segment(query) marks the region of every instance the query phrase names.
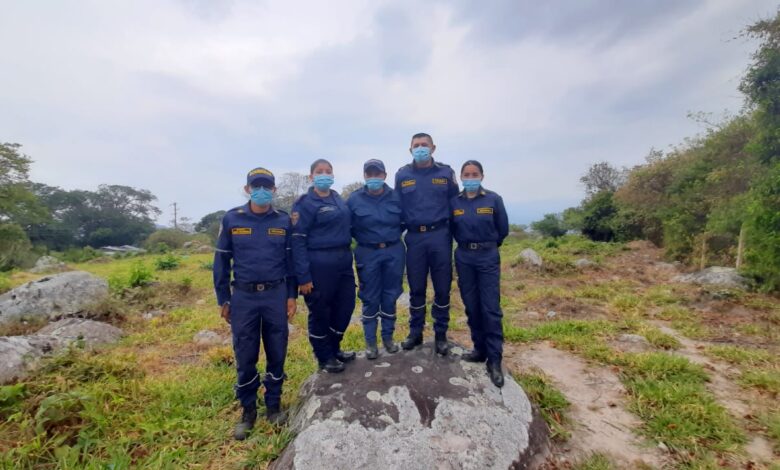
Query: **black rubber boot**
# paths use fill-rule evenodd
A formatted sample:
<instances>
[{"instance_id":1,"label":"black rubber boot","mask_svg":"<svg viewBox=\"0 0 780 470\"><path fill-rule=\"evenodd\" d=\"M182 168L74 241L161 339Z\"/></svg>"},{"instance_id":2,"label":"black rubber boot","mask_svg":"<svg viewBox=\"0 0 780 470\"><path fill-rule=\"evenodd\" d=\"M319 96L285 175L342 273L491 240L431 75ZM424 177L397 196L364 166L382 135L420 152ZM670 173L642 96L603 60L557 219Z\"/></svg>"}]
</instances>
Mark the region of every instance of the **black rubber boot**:
<instances>
[{"instance_id":1,"label":"black rubber boot","mask_svg":"<svg viewBox=\"0 0 780 470\"><path fill-rule=\"evenodd\" d=\"M366 353L366 358L369 360L374 360L378 358L379 354L379 353L376 342L374 341L373 343L369 343L367 344Z\"/></svg>"},{"instance_id":2,"label":"black rubber boot","mask_svg":"<svg viewBox=\"0 0 780 470\"><path fill-rule=\"evenodd\" d=\"M234 438L237 440L244 440L253 428L257 417L257 411L256 407L244 407L241 419L236 425L234 429Z\"/></svg>"},{"instance_id":3,"label":"black rubber boot","mask_svg":"<svg viewBox=\"0 0 780 470\"><path fill-rule=\"evenodd\" d=\"M320 369L326 372L331 373L339 373L344 371L345 367L343 363L334 357L328 360L324 363L320 363Z\"/></svg>"},{"instance_id":4,"label":"black rubber boot","mask_svg":"<svg viewBox=\"0 0 780 470\"><path fill-rule=\"evenodd\" d=\"M353 361L356 357L356 353L353 351L339 351L335 354L335 358L342 362L343 363L345 363Z\"/></svg>"},{"instance_id":5,"label":"black rubber boot","mask_svg":"<svg viewBox=\"0 0 780 470\"><path fill-rule=\"evenodd\" d=\"M385 349L387 353L392 354L396 354L399 350L399 348L397 344L393 341L392 337L383 337L382 340Z\"/></svg>"},{"instance_id":6,"label":"black rubber boot","mask_svg":"<svg viewBox=\"0 0 780 470\"><path fill-rule=\"evenodd\" d=\"M287 417L285 412L281 411L280 407L268 407L266 411L266 417L267 421L274 425L281 425L285 422Z\"/></svg>"},{"instance_id":7,"label":"black rubber boot","mask_svg":"<svg viewBox=\"0 0 780 470\"><path fill-rule=\"evenodd\" d=\"M445 356L449 353L449 345L447 340L446 335L439 335L437 334L435 338L435 352L440 355Z\"/></svg>"},{"instance_id":8,"label":"black rubber boot","mask_svg":"<svg viewBox=\"0 0 780 470\"><path fill-rule=\"evenodd\" d=\"M422 334L415 335L411 334L401 343L401 347L405 350L411 350L417 346L421 345L423 342L423 338Z\"/></svg>"},{"instance_id":9,"label":"black rubber boot","mask_svg":"<svg viewBox=\"0 0 780 470\"><path fill-rule=\"evenodd\" d=\"M476 350L472 350L462 356L462 359L467 362L478 363L486 361L486 356L482 353Z\"/></svg>"},{"instance_id":10,"label":"black rubber boot","mask_svg":"<svg viewBox=\"0 0 780 470\"><path fill-rule=\"evenodd\" d=\"M500 361L489 361L486 366L488 375L492 383L497 387L501 388L504 384L504 377Z\"/></svg>"}]
</instances>

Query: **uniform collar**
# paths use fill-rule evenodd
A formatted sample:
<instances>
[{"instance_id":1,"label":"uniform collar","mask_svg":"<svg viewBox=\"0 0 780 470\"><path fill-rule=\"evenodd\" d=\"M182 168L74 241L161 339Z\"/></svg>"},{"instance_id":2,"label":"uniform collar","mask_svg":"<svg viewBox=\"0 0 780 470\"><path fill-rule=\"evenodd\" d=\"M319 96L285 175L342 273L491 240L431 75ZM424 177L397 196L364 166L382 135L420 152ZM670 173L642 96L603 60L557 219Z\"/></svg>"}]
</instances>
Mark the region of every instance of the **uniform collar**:
<instances>
[{"instance_id":1,"label":"uniform collar","mask_svg":"<svg viewBox=\"0 0 780 470\"><path fill-rule=\"evenodd\" d=\"M244 211L247 213L257 217L264 217L270 215L274 215L278 214L277 210L276 209L272 204L270 208L270 209L264 213L256 213L251 210L251 202L246 202L248 203L244 206L246 210Z\"/></svg>"},{"instance_id":2,"label":"uniform collar","mask_svg":"<svg viewBox=\"0 0 780 470\"><path fill-rule=\"evenodd\" d=\"M332 196L333 194L333 190L331 189L330 188L328 196L322 197L318 194L316 192L313 186L312 185L309 189L309 195L313 197L314 198L327 202L326 200Z\"/></svg>"},{"instance_id":3,"label":"uniform collar","mask_svg":"<svg viewBox=\"0 0 780 470\"><path fill-rule=\"evenodd\" d=\"M383 186L384 191L380 194L371 194L366 187L367 186L363 186L360 190L365 196L376 199L380 199L384 197L389 194L389 192L393 190L386 184L388 183L384 183Z\"/></svg>"},{"instance_id":4,"label":"uniform collar","mask_svg":"<svg viewBox=\"0 0 780 470\"><path fill-rule=\"evenodd\" d=\"M473 199L476 199L480 197L485 196L487 193L484 188L480 187L479 191L477 192L477 196ZM465 190L462 190L459 194L458 196L460 197L468 200L468 197Z\"/></svg>"},{"instance_id":5,"label":"uniform collar","mask_svg":"<svg viewBox=\"0 0 780 470\"><path fill-rule=\"evenodd\" d=\"M436 161L432 156L431 158L431 162L432 160L431 166L423 168L417 166L415 161L413 160L411 164L414 171L425 171L433 169L436 165Z\"/></svg>"}]
</instances>

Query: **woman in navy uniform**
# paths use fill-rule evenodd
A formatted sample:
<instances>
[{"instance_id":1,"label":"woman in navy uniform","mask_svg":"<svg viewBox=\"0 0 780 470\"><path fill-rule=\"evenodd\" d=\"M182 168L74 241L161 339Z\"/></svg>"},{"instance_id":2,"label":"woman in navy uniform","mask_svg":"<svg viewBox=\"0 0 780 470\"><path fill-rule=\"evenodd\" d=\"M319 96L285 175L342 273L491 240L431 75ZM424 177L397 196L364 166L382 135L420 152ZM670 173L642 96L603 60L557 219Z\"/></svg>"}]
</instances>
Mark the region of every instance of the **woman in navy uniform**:
<instances>
[{"instance_id":1,"label":"woman in navy uniform","mask_svg":"<svg viewBox=\"0 0 780 470\"><path fill-rule=\"evenodd\" d=\"M266 369L262 380L265 390L266 417L278 425L284 418L280 405L288 338L288 320L296 313L296 283L293 275L290 244L291 223L288 214L270 206L276 185L273 174L262 167L248 172L245 190L250 196L250 202L227 212L222 221L216 247L213 268L214 285L222 316L231 326L238 379L234 389L243 409L243 415L234 432L235 439L243 440L254 425L257 414L257 394L261 378L256 369L261 338L266 356Z\"/></svg>"},{"instance_id":2,"label":"woman in navy uniform","mask_svg":"<svg viewBox=\"0 0 780 470\"><path fill-rule=\"evenodd\" d=\"M350 223L351 215L349 209L338 193L330 189L334 181L332 165L326 160L320 159L311 164L310 172L311 188L295 202L291 216L292 228L292 243L296 277L309 310L308 325L309 339L321 370L333 373L343 371L345 362L353 361L356 353L341 351L340 344L355 306L355 282L352 261Z\"/></svg>"},{"instance_id":3,"label":"woman in navy uniform","mask_svg":"<svg viewBox=\"0 0 780 470\"><path fill-rule=\"evenodd\" d=\"M396 353L399 349L393 340L396 314L396 302L402 291L402 278L404 270L405 250L400 240L401 230L401 204L399 195L385 183L386 171L382 160L372 159L364 163L365 186L352 193L347 202L352 214L352 233L358 245L355 251L356 267L360 284L359 296L362 302L362 320L367 348L366 357L371 360L378 358L377 337L377 323L381 318L381 336L385 350L389 353Z\"/></svg>"},{"instance_id":4,"label":"woman in navy uniform","mask_svg":"<svg viewBox=\"0 0 780 470\"><path fill-rule=\"evenodd\" d=\"M462 164L461 179L464 190L451 199L451 221L454 237L458 245L455 254L455 261L460 292L464 304L474 349L462 357L468 362L486 362L488 375L495 386L503 387L504 379L501 366L503 341L502 326L502 312L500 308L500 257L498 249L509 232L508 219L502 198L494 192L482 188L483 168L478 161L470 160Z\"/></svg>"}]
</instances>

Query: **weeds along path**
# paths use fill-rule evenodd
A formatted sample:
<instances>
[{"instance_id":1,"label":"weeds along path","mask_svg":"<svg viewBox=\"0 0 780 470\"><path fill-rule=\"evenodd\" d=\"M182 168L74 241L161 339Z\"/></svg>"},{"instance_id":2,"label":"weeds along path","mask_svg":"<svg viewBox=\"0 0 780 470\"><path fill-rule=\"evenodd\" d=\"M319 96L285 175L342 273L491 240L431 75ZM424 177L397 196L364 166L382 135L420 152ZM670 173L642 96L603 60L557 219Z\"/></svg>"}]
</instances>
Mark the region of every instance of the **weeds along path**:
<instances>
[{"instance_id":1,"label":"weeds along path","mask_svg":"<svg viewBox=\"0 0 780 470\"><path fill-rule=\"evenodd\" d=\"M523 372L532 372L539 370L552 379L556 388L565 395L570 404L566 419L570 435L566 442L558 444L555 454L568 460L574 460L592 453L605 453L610 455L624 468L634 468L643 464L659 467L664 464L665 458L658 449L642 441L633 431L641 425L640 419L626 410L625 389L615 372L608 367L593 365L570 353L556 349L547 342L541 342L526 348L511 346L506 353L507 366L513 370Z\"/></svg>"}]
</instances>

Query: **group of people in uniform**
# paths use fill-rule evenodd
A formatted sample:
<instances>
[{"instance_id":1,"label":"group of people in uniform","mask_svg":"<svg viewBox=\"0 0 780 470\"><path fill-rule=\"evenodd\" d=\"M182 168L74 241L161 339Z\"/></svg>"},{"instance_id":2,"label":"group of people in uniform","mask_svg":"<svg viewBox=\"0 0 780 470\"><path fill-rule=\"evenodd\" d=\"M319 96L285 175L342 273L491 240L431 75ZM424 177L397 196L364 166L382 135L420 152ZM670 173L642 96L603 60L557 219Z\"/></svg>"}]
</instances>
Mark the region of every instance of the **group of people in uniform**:
<instances>
[{"instance_id":1,"label":"group of people in uniform","mask_svg":"<svg viewBox=\"0 0 780 470\"><path fill-rule=\"evenodd\" d=\"M482 187L483 167L477 160L466 161L459 171L463 187L460 191L454 169L433 159L436 148L430 135L421 132L411 138L410 152L414 160L397 171L393 189L386 182L387 174L383 161L370 158L363 167L365 185L351 194L346 202L332 188L335 170L330 162L320 158L310 165L310 189L296 200L290 215L272 206L276 180L269 170L259 167L248 172L245 189L250 202L226 212L220 227L213 268L215 290L222 317L230 324L238 377L234 389L244 412L234 431L235 439L245 439L257 419L257 393L262 380L267 420L279 424L286 418L280 405L288 338L288 321L296 312L298 294L303 295L308 311L308 337L321 371L338 374L358 355L353 351L343 351L340 345L355 307L355 270L358 276L362 323L366 345L365 357L370 361L379 357L378 328L385 353L393 354L422 345L425 324L427 280L430 275L435 296L431 307L436 355L449 354L448 338L453 242L457 242L455 259L459 285L474 348L462 356L464 361L485 363L487 375L495 386L503 387L504 378L501 366L503 340L500 301L500 247L509 230L507 215L501 196ZM409 333L399 346L394 340L397 300L401 294L404 268L409 286ZM261 342L266 355L265 375L259 376L257 366Z\"/></svg>"}]
</instances>

